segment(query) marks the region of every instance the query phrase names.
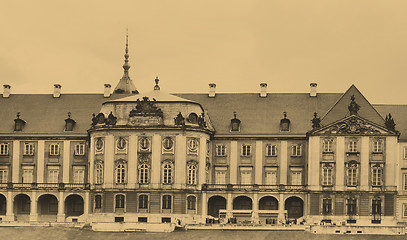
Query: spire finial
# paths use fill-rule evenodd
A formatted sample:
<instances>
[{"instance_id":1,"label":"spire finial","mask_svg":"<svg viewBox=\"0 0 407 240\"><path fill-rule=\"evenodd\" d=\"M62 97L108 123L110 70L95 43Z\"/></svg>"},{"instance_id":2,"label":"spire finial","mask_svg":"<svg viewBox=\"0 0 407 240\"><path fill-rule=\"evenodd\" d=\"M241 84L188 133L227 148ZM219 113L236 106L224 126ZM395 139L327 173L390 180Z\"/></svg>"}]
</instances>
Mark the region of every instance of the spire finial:
<instances>
[{"instance_id":1,"label":"spire finial","mask_svg":"<svg viewBox=\"0 0 407 240\"><path fill-rule=\"evenodd\" d=\"M129 56L128 51L128 29L126 35L126 40L125 55L124 54L125 60L124 60L125 62L123 66L124 71L124 75L127 76L128 76L128 71L130 67L130 65L128 63L129 59L128 61Z\"/></svg>"},{"instance_id":2,"label":"spire finial","mask_svg":"<svg viewBox=\"0 0 407 240\"><path fill-rule=\"evenodd\" d=\"M160 88L158 84L159 83L159 79L158 76L156 76L155 81L156 86L155 84L154 89L155 90L160 90Z\"/></svg>"}]
</instances>

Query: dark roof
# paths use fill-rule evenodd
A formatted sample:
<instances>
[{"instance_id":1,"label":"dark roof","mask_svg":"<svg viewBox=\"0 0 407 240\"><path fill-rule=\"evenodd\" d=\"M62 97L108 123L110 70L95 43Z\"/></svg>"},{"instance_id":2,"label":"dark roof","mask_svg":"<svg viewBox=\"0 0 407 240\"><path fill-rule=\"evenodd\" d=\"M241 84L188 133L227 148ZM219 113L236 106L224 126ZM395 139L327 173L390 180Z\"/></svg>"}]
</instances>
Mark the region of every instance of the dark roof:
<instances>
[{"instance_id":1,"label":"dark roof","mask_svg":"<svg viewBox=\"0 0 407 240\"><path fill-rule=\"evenodd\" d=\"M310 97L308 93L272 93L267 95L267 97L260 97L258 93L217 93L214 98L208 97L208 94L174 94L180 97L188 99L200 103L207 112L213 124L217 134L245 134L247 135L254 134L258 135L263 134L279 134L286 135L299 134L303 135L312 128L311 120L313 119L313 113L316 112L321 116L325 114L343 94L333 93L318 93L317 97ZM237 114L237 118L241 120L241 129L240 133L230 133L230 121L233 117L234 110ZM287 112L287 117L291 122L290 132L280 132L280 121L283 117L283 112Z\"/></svg>"},{"instance_id":2,"label":"dark roof","mask_svg":"<svg viewBox=\"0 0 407 240\"><path fill-rule=\"evenodd\" d=\"M388 114L390 113L392 116L396 124L396 130L400 132L401 134L399 140L402 141L407 141L407 105L391 105L377 104L373 104L374 108L384 117Z\"/></svg>"}]
</instances>

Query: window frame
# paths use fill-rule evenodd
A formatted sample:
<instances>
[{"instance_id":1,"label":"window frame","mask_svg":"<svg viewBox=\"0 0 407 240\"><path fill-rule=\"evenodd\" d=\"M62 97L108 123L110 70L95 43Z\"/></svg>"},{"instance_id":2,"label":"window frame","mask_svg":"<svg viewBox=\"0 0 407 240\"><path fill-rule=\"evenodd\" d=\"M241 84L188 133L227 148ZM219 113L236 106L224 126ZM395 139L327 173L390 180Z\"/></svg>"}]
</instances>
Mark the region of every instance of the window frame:
<instances>
[{"instance_id":1,"label":"window frame","mask_svg":"<svg viewBox=\"0 0 407 240\"><path fill-rule=\"evenodd\" d=\"M150 202L149 195L147 194L142 193L144 194L139 194L137 199L138 203L137 206L139 211L140 210L148 211L149 207L149 200ZM146 197L146 201L144 198L142 202L141 199L142 197Z\"/></svg>"},{"instance_id":2,"label":"window frame","mask_svg":"<svg viewBox=\"0 0 407 240\"><path fill-rule=\"evenodd\" d=\"M251 167L240 167L239 171L240 177L240 184L243 185L252 185L253 183L253 168ZM251 177L249 178L243 178L243 175L247 173L250 173L246 175L248 175ZM247 182L243 180L248 180L248 182Z\"/></svg>"},{"instance_id":3,"label":"window frame","mask_svg":"<svg viewBox=\"0 0 407 240\"><path fill-rule=\"evenodd\" d=\"M227 167L215 167L214 171L214 175L215 179L214 180L215 184L218 184L223 185L227 184L228 181L227 176L228 171ZM221 175L225 176L221 179L224 180L224 181L219 182L220 176L219 178L220 174L218 173L222 173Z\"/></svg>"},{"instance_id":4,"label":"window frame","mask_svg":"<svg viewBox=\"0 0 407 240\"><path fill-rule=\"evenodd\" d=\"M77 156L84 156L86 151L85 150L85 143L76 143L74 147L74 155Z\"/></svg>"},{"instance_id":5,"label":"window frame","mask_svg":"<svg viewBox=\"0 0 407 240\"><path fill-rule=\"evenodd\" d=\"M1 166L0 169L0 183L8 183L9 174L9 170L8 166Z\"/></svg>"},{"instance_id":6,"label":"window frame","mask_svg":"<svg viewBox=\"0 0 407 240\"><path fill-rule=\"evenodd\" d=\"M149 184L150 178L150 165L146 163L141 163L143 164L139 164L138 169L138 183L141 184Z\"/></svg>"},{"instance_id":7,"label":"window frame","mask_svg":"<svg viewBox=\"0 0 407 240\"><path fill-rule=\"evenodd\" d=\"M351 153L357 153L358 151L358 141L354 140L350 139L352 140L349 140L348 145L348 152Z\"/></svg>"},{"instance_id":8,"label":"window frame","mask_svg":"<svg viewBox=\"0 0 407 240\"><path fill-rule=\"evenodd\" d=\"M189 163L188 165L187 163L187 185L197 185L198 180L197 182L198 169L197 164L193 163Z\"/></svg>"},{"instance_id":9,"label":"window frame","mask_svg":"<svg viewBox=\"0 0 407 240\"><path fill-rule=\"evenodd\" d=\"M50 143L49 146L49 156L59 156L60 154L60 147L59 145L61 144L57 143Z\"/></svg>"},{"instance_id":10,"label":"window frame","mask_svg":"<svg viewBox=\"0 0 407 240\"><path fill-rule=\"evenodd\" d=\"M276 157L277 155L277 145L273 144L266 144L265 151L266 149L265 156L268 157Z\"/></svg>"},{"instance_id":11,"label":"window frame","mask_svg":"<svg viewBox=\"0 0 407 240\"><path fill-rule=\"evenodd\" d=\"M188 153L191 154L197 154L199 146L198 140L194 138L191 138L187 140L187 145Z\"/></svg>"},{"instance_id":12,"label":"window frame","mask_svg":"<svg viewBox=\"0 0 407 240\"><path fill-rule=\"evenodd\" d=\"M173 163L169 162L163 162L162 165L162 184L169 185L173 184L174 172L174 168Z\"/></svg>"},{"instance_id":13,"label":"window frame","mask_svg":"<svg viewBox=\"0 0 407 240\"><path fill-rule=\"evenodd\" d=\"M333 212L333 202L332 198L328 197L322 199L322 214L325 215L331 215ZM327 210L329 211L326 211Z\"/></svg>"},{"instance_id":14,"label":"window frame","mask_svg":"<svg viewBox=\"0 0 407 240\"><path fill-rule=\"evenodd\" d=\"M223 157L227 156L226 153L226 145L224 144L216 144L215 149L215 156L219 157Z\"/></svg>"},{"instance_id":15,"label":"window frame","mask_svg":"<svg viewBox=\"0 0 407 240\"><path fill-rule=\"evenodd\" d=\"M248 157L252 156L252 145L250 144L242 144L241 147L241 156L244 157Z\"/></svg>"},{"instance_id":16,"label":"window frame","mask_svg":"<svg viewBox=\"0 0 407 240\"><path fill-rule=\"evenodd\" d=\"M58 166L48 166L47 169L47 183L59 183L60 169L60 167ZM53 174L57 173L56 174L56 176ZM56 179L54 178L56 177Z\"/></svg>"},{"instance_id":17,"label":"window frame","mask_svg":"<svg viewBox=\"0 0 407 240\"><path fill-rule=\"evenodd\" d=\"M292 147L292 152L291 156L296 157L301 157L302 155L302 144L293 144Z\"/></svg>"},{"instance_id":18,"label":"window frame","mask_svg":"<svg viewBox=\"0 0 407 240\"><path fill-rule=\"evenodd\" d=\"M378 165L372 165L371 168L371 185L374 187L379 187L383 186L383 176L384 168L382 166Z\"/></svg>"},{"instance_id":19,"label":"window frame","mask_svg":"<svg viewBox=\"0 0 407 240\"><path fill-rule=\"evenodd\" d=\"M114 207L115 211L120 210L121 210L125 211L126 207L126 194L122 193L118 193L114 195ZM118 199L118 197L122 197L124 199Z\"/></svg>"},{"instance_id":20,"label":"window frame","mask_svg":"<svg viewBox=\"0 0 407 240\"><path fill-rule=\"evenodd\" d=\"M26 156L33 156L35 152L35 144L32 142L25 142L23 145L23 155Z\"/></svg>"},{"instance_id":21,"label":"window frame","mask_svg":"<svg viewBox=\"0 0 407 240\"><path fill-rule=\"evenodd\" d=\"M174 137L172 137L166 136L168 137L164 137L162 141L162 153L174 153L175 146L175 142L173 138Z\"/></svg>"},{"instance_id":22,"label":"window frame","mask_svg":"<svg viewBox=\"0 0 407 240\"><path fill-rule=\"evenodd\" d=\"M354 162L349 162L351 163L347 163L346 168L346 186L350 187L354 187L358 186L359 182L359 164ZM351 175L349 174L352 173Z\"/></svg>"},{"instance_id":23,"label":"window frame","mask_svg":"<svg viewBox=\"0 0 407 240\"><path fill-rule=\"evenodd\" d=\"M103 184L104 182L104 167L103 162L99 161L97 162L95 162L95 184Z\"/></svg>"},{"instance_id":24,"label":"window frame","mask_svg":"<svg viewBox=\"0 0 407 240\"><path fill-rule=\"evenodd\" d=\"M333 139L323 139L322 146L323 153L328 154L334 153L333 148L334 147L334 143Z\"/></svg>"},{"instance_id":25,"label":"window frame","mask_svg":"<svg viewBox=\"0 0 407 240\"><path fill-rule=\"evenodd\" d=\"M403 203L402 206L402 211L403 209L402 213L402 217L404 218L407 218L407 203Z\"/></svg>"},{"instance_id":26,"label":"window frame","mask_svg":"<svg viewBox=\"0 0 407 240\"><path fill-rule=\"evenodd\" d=\"M33 183L34 181L34 166L23 166L22 169L22 173L21 175L22 179L22 183ZM29 173L30 171L31 173L28 178L28 179L25 177L29 176L25 173ZM30 180L32 181L29 181Z\"/></svg>"},{"instance_id":27,"label":"window frame","mask_svg":"<svg viewBox=\"0 0 407 240\"><path fill-rule=\"evenodd\" d=\"M372 153L375 154L382 154L384 151L384 143L383 139L376 139L374 140L373 141L373 146Z\"/></svg>"},{"instance_id":28,"label":"window frame","mask_svg":"<svg viewBox=\"0 0 407 240\"><path fill-rule=\"evenodd\" d=\"M333 186L334 184L334 175L335 169L333 164L322 164L321 171L321 185L324 186Z\"/></svg>"},{"instance_id":29,"label":"window frame","mask_svg":"<svg viewBox=\"0 0 407 240\"><path fill-rule=\"evenodd\" d=\"M10 151L9 150L10 144L6 142L1 142L0 145L0 155L3 156L8 156Z\"/></svg>"},{"instance_id":30,"label":"window frame","mask_svg":"<svg viewBox=\"0 0 407 240\"><path fill-rule=\"evenodd\" d=\"M194 195L187 195L186 202L187 207L186 205L187 214L189 212L187 211L192 211L196 212L197 210L197 197ZM193 198L193 203L191 203L190 199Z\"/></svg>"},{"instance_id":31,"label":"window frame","mask_svg":"<svg viewBox=\"0 0 407 240\"><path fill-rule=\"evenodd\" d=\"M299 186L303 185L303 169L299 169L294 168L290 169L290 175L291 185ZM300 184L297 184L295 181L294 183L294 179L298 179L296 178L294 178L294 174L295 176L296 174L300 176L299 178L298 178L300 182Z\"/></svg>"},{"instance_id":32,"label":"window frame","mask_svg":"<svg viewBox=\"0 0 407 240\"><path fill-rule=\"evenodd\" d=\"M162 212L164 210L168 210L172 211L173 207L172 205L173 203L173 196L169 194L163 194L161 197L161 208ZM165 198L167 199L164 199Z\"/></svg>"},{"instance_id":33,"label":"window frame","mask_svg":"<svg viewBox=\"0 0 407 240\"><path fill-rule=\"evenodd\" d=\"M115 167L115 184L126 184L127 180L127 164L123 161L117 161Z\"/></svg>"},{"instance_id":34,"label":"window frame","mask_svg":"<svg viewBox=\"0 0 407 240\"><path fill-rule=\"evenodd\" d=\"M264 184L267 185L278 185L278 171L277 167L265 167L264 172ZM273 173L270 175L275 175L274 179L274 183L276 184L269 184L267 180L268 173ZM273 181L270 182L273 183Z\"/></svg>"},{"instance_id":35,"label":"window frame","mask_svg":"<svg viewBox=\"0 0 407 240\"><path fill-rule=\"evenodd\" d=\"M103 209L103 198L102 194L95 194L94 197L94 210L99 210ZM100 200L98 205L97 197L100 197Z\"/></svg>"},{"instance_id":36,"label":"window frame","mask_svg":"<svg viewBox=\"0 0 407 240\"><path fill-rule=\"evenodd\" d=\"M84 166L73 166L72 171L73 183L76 184L84 184L85 182L85 177L86 167ZM81 172L83 172L79 175L76 175Z\"/></svg>"}]
</instances>

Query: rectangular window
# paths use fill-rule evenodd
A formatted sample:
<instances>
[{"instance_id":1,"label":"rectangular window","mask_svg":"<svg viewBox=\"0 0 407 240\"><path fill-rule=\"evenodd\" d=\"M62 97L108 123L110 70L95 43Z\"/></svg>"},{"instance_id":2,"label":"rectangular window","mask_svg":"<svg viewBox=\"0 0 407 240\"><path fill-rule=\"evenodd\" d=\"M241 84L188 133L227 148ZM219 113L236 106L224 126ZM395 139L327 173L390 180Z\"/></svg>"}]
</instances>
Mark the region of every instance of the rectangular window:
<instances>
[{"instance_id":1,"label":"rectangular window","mask_svg":"<svg viewBox=\"0 0 407 240\"><path fill-rule=\"evenodd\" d=\"M76 156L81 156L85 155L85 144L81 143L77 144L75 146L75 151L74 151Z\"/></svg>"},{"instance_id":2,"label":"rectangular window","mask_svg":"<svg viewBox=\"0 0 407 240\"><path fill-rule=\"evenodd\" d=\"M139 198L139 209L148 209L148 195L140 195Z\"/></svg>"},{"instance_id":3,"label":"rectangular window","mask_svg":"<svg viewBox=\"0 0 407 240\"><path fill-rule=\"evenodd\" d=\"M277 156L277 145L266 145L266 156Z\"/></svg>"},{"instance_id":4,"label":"rectangular window","mask_svg":"<svg viewBox=\"0 0 407 240\"><path fill-rule=\"evenodd\" d=\"M59 179L59 166L49 166L48 169L48 183L58 183Z\"/></svg>"},{"instance_id":5,"label":"rectangular window","mask_svg":"<svg viewBox=\"0 0 407 240\"><path fill-rule=\"evenodd\" d=\"M382 175L383 171L381 167L373 167L372 172L372 186L382 186Z\"/></svg>"},{"instance_id":6,"label":"rectangular window","mask_svg":"<svg viewBox=\"0 0 407 240\"><path fill-rule=\"evenodd\" d=\"M26 166L28 167L23 167L22 179L23 181L21 182L26 183L31 183L33 182L33 178L34 168L33 166Z\"/></svg>"},{"instance_id":7,"label":"rectangular window","mask_svg":"<svg viewBox=\"0 0 407 240\"><path fill-rule=\"evenodd\" d=\"M187 199L187 209L190 210L196 210L196 197L194 196L188 196Z\"/></svg>"},{"instance_id":8,"label":"rectangular window","mask_svg":"<svg viewBox=\"0 0 407 240\"><path fill-rule=\"evenodd\" d=\"M325 139L323 142L323 152L326 153L332 153L333 151L333 140L331 139Z\"/></svg>"},{"instance_id":9,"label":"rectangular window","mask_svg":"<svg viewBox=\"0 0 407 240\"><path fill-rule=\"evenodd\" d=\"M172 207L172 196L170 195L164 195L162 198L162 209L171 209Z\"/></svg>"},{"instance_id":10,"label":"rectangular window","mask_svg":"<svg viewBox=\"0 0 407 240\"><path fill-rule=\"evenodd\" d=\"M0 155L8 155L9 153L9 144L7 143L0 143Z\"/></svg>"},{"instance_id":11,"label":"rectangular window","mask_svg":"<svg viewBox=\"0 0 407 240\"><path fill-rule=\"evenodd\" d=\"M95 209L101 209L102 207L102 195L95 195Z\"/></svg>"},{"instance_id":12,"label":"rectangular window","mask_svg":"<svg viewBox=\"0 0 407 240\"><path fill-rule=\"evenodd\" d=\"M403 204L403 217L407 217L407 204Z\"/></svg>"},{"instance_id":13,"label":"rectangular window","mask_svg":"<svg viewBox=\"0 0 407 240\"><path fill-rule=\"evenodd\" d=\"M323 166L322 171L322 183L323 185L327 185L329 186L333 184L333 178L332 174L333 172L333 168L330 166Z\"/></svg>"},{"instance_id":14,"label":"rectangular window","mask_svg":"<svg viewBox=\"0 0 407 240\"><path fill-rule=\"evenodd\" d=\"M302 144L296 144L298 145L293 145L292 148L292 156L301 156L302 154Z\"/></svg>"},{"instance_id":15,"label":"rectangular window","mask_svg":"<svg viewBox=\"0 0 407 240\"><path fill-rule=\"evenodd\" d=\"M357 200L353 198L352 199L348 199L346 200L347 208L347 212L346 210L347 215L356 215L357 211Z\"/></svg>"},{"instance_id":16,"label":"rectangular window","mask_svg":"<svg viewBox=\"0 0 407 240\"><path fill-rule=\"evenodd\" d=\"M404 154L403 153L404 159L407 159L407 147L402 148L405 150L403 152Z\"/></svg>"},{"instance_id":17,"label":"rectangular window","mask_svg":"<svg viewBox=\"0 0 407 240\"><path fill-rule=\"evenodd\" d=\"M224 145L216 145L216 156L226 156L226 146Z\"/></svg>"},{"instance_id":18,"label":"rectangular window","mask_svg":"<svg viewBox=\"0 0 407 240\"><path fill-rule=\"evenodd\" d=\"M226 178L227 168L225 167L216 167L215 170L215 184L226 184Z\"/></svg>"},{"instance_id":19,"label":"rectangular window","mask_svg":"<svg viewBox=\"0 0 407 240\"><path fill-rule=\"evenodd\" d=\"M54 156L55 156L59 155L59 144L50 144L49 155Z\"/></svg>"},{"instance_id":20,"label":"rectangular window","mask_svg":"<svg viewBox=\"0 0 407 240\"><path fill-rule=\"evenodd\" d=\"M8 169L4 168L3 168L1 169L0 170L0 183L7 183L8 181Z\"/></svg>"},{"instance_id":21,"label":"rectangular window","mask_svg":"<svg viewBox=\"0 0 407 240\"><path fill-rule=\"evenodd\" d=\"M353 140L352 139L349 143L348 147L348 151L351 152L357 152L357 142Z\"/></svg>"},{"instance_id":22,"label":"rectangular window","mask_svg":"<svg viewBox=\"0 0 407 240\"><path fill-rule=\"evenodd\" d=\"M265 171L265 184L268 185L277 185L277 169L275 168L266 168Z\"/></svg>"},{"instance_id":23,"label":"rectangular window","mask_svg":"<svg viewBox=\"0 0 407 240\"><path fill-rule=\"evenodd\" d=\"M376 153L382 153L383 151L383 141L381 140L375 140L373 143L373 152Z\"/></svg>"},{"instance_id":24,"label":"rectangular window","mask_svg":"<svg viewBox=\"0 0 407 240\"><path fill-rule=\"evenodd\" d=\"M24 143L24 155L34 155L34 143Z\"/></svg>"},{"instance_id":25,"label":"rectangular window","mask_svg":"<svg viewBox=\"0 0 407 240\"><path fill-rule=\"evenodd\" d=\"M296 171L291 171L291 185L302 185L302 171L294 170Z\"/></svg>"},{"instance_id":26,"label":"rectangular window","mask_svg":"<svg viewBox=\"0 0 407 240\"><path fill-rule=\"evenodd\" d=\"M407 174L403 174L403 190L406 191L407 191Z\"/></svg>"},{"instance_id":27,"label":"rectangular window","mask_svg":"<svg viewBox=\"0 0 407 240\"><path fill-rule=\"evenodd\" d=\"M358 182L358 169L357 164L352 164L347 167L346 172L347 177L346 178L347 182L347 186L357 186Z\"/></svg>"},{"instance_id":28,"label":"rectangular window","mask_svg":"<svg viewBox=\"0 0 407 240\"><path fill-rule=\"evenodd\" d=\"M85 173L85 166L74 166L73 169L73 173L74 183L79 184L80 184L84 183Z\"/></svg>"},{"instance_id":29,"label":"rectangular window","mask_svg":"<svg viewBox=\"0 0 407 240\"><path fill-rule=\"evenodd\" d=\"M242 145L241 154L243 156L250 156L251 154L251 145L244 144Z\"/></svg>"},{"instance_id":30,"label":"rectangular window","mask_svg":"<svg viewBox=\"0 0 407 240\"><path fill-rule=\"evenodd\" d=\"M252 168L250 167L242 167L240 168L241 176L241 184L246 185L252 184Z\"/></svg>"},{"instance_id":31,"label":"rectangular window","mask_svg":"<svg viewBox=\"0 0 407 240\"><path fill-rule=\"evenodd\" d=\"M326 199L323 199L323 214L331 214L332 212L332 199L328 198L324 198Z\"/></svg>"}]
</instances>

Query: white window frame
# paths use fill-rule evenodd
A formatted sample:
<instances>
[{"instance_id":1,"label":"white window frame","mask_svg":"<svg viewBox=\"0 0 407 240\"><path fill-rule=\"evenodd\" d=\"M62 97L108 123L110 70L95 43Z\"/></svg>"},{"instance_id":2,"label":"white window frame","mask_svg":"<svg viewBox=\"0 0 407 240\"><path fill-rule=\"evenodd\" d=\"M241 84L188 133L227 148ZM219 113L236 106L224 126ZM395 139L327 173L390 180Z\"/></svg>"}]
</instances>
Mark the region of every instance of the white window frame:
<instances>
[{"instance_id":1,"label":"white window frame","mask_svg":"<svg viewBox=\"0 0 407 240\"><path fill-rule=\"evenodd\" d=\"M8 168L6 165L5 167L1 167L0 170L0 183L7 183L8 181L8 172L9 174Z\"/></svg>"},{"instance_id":2,"label":"white window frame","mask_svg":"<svg viewBox=\"0 0 407 240\"><path fill-rule=\"evenodd\" d=\"M407 146L404 146L403 149L403 159L407 159Z\"/></svg>"},{"instance_id":3,"label":"white window frame","mask_svg":"<svg viewBox=\"0 0 407 240\"><path fill-rule=\"evenodd\" d=\"M322 174L322 185L325 186L332 186L333 184L333 178L334 170L334 166L332 165L323 164L321 168Z\"/></svg>"},{"instance_id":4,"label":"white window frame","mask_svg":"<svg viewBox=\"0 0 407 240\"><path fill-rule=\"evenodd\" d=\"M49 155L52 156L59 156L60 154L60 148L59 143L51 143L49 146Z\"/></svg>"},{"instance_id":5,"label":"white window frame","mask_svg":"<svg viewBox=\"0 0 407 240\"><path fill-rule=\"evenodd\" d=\"M59 181L59 173L60 169L59 166L48 166L48 170L47 181L49 183L58 183Z\"/></svg>"},{"instance_id":6,"label":"white window frame","mask_svg":"<svg viewBox=\"0 0 407 240\"><path fill-rule=\"evenodd\" d=\"M76 145L75 143L74 150L74 154L77 156L81 156L85 155L85 144L83 143L77 143Z\"/></svg>"},{"instance_id":7,"label":"white window frame","mask_svg":"<svg viewBox=\"0 0 407 240\"><path fill-rule=\"evenodd\" d=\"M267 144L266 147L266 151L265 155L269 157L273 157L277 156L277 145L269 144Z\"/></svg>"},{"instance_id":8,"label":"white window frame","mask_svg":"<svg viewBox=\"0 0 407 240\"><path fill-rule=\"evenodd\" d=\"M197 165L195 164L188 164L187 167L187 184L190 185L196 185L197 183Z\"/></svg>"},{"instance_id":9,"label":"white window frame","mask_svg":"<svg viewBox=\"0 0 407 240\"><path fill-rule=\"evenodd\" d=\"M146 163L145 163L138 165L138 180L139 184L147 184L149 183L150 169L150 165Z\"/></svg>"},{"instance_id":10,"label":"white window frame","mask_svg":"<svg viewBox=\"0 0 407 240\"><path fill-rule=\"evenodd\" d=\"M103 184L104 180L104 169L103 162L96 162L95 165L95 184Z\"/></svg>"},{"instance_id":11,"label":"white window frame","mask_svg":"<svg viewBox=\"0 0 407 240\"><path fill-rule=\"evenodd\" d=\"M127 173L127 164L123 162L117 162L115 168L115 183L118 184L124 184L126 183Z\"/></svg>"},{"instance_id":12,"label":"white window frame","mask_svg":"<svg viewBox=\"0 0 407 240\"><path fill-rule=\"evenodd\" d=\"M358 148L357 143L359 143L355 140L350 140L348 143L348 152L355 153L353 152L358 152Z\"/></svg>"},{"instance_id":13,"label":"white window frame","mask_svg":"<svg viewBox=\"0 0 407 240\"><path fill-rule=\"evenodd\" d=\"M241 147L241 156L246 157L251 156L252 154L252 148L251 144L242 144Z\"/></svg>"},{"instance_id":14,"label":"white window frame","mask_svg":"<svg viewBox=\"0 0 407 240\"><path fill-rule=\"evenodd\" d=\"M359 169L359 165L357 164L350 166L349 163L346 167L346 185L349 186L353 187L358 185L359 184L358 173Z\"/></svg>"},{"instance_id":15,"label":"white window frame","mask_svg":"<svg viewBox=\"0 0 407 240\"><path fill-rule=\"evenodd\" d=\"M126 139L124 137L120 137L116 139L115 149L116 153L125 153L123 154L127 153L127 147L128 143Z\"/></svg>"},{"instance_id":16,"label":"white window frame","mask_svg":"<svg viewBox=\"0 0 407 240\"><path fill-rule=\"evenodd\" d=\"M34 166L23 166L22 169L22 182L25 183L33 183L34 179Z\"/></svg>"},{"instance_id":17,"label":"white window frame","mask_svg":"<svg viewBox=\"0 0 407 240\"><path fill-rule=\"evenodd\" d=\"M294 144L296 145L292 145L292 156L302 156L302 144Z\"/></svg>"},{"instance_id":18,"label":"white window frame","mask_svg":"<svg viewBox=\"0 0 407 240\"><path fill-rule=\"evenodd\" d=\"M335 152L333 150L333 139L323 139L322 150L323 148L323 153L331 153Z\"/></svg>"},{"instance_id":19,"label":"white window frame","mask_svg":"<svg viewBox=\"0 0 407 240\"><path fill-rule=\"evenodd\" d=\"M73 166L73 182L76 184L83 184L85 181L85 166Z\"/></svg>"},{"instance_id":20,"label":"white window frame","mask_svg":"<svg viewBox=\"0 0 407 240\"><path fill-rule=\"evenodd\" d=\"M371 180L372 186L383 186L383 167L379 166L381 167L376 166L372 165L374 166L371 166Z\"/></svg>"},{"instance_id":21,"label":"white window frame","mask_svg":"<svg viewBox=\"0 0 407 240\"><path fill-rule=\"evenodd\" d=\"M35 147L34 143L30 142L25 142L23 148L24 146L24 150L23 155L27 156L31 156L34 155Z\"/></svg>"},{"instance_id":22,"label":"white window frame","mask_svg":"<svg viewBox=\"0 0 407 240\"><path fill-rule=\"evenodd\" d=\"M216 144L216 148L215 155L219 157L223 157L226 156L226 146L223 144Z\"/></svg>"},{"instance_id":23,"label":"white window frame","mask_svg":"<svg viewBox=\"0 0 407 240\"><path fill-rule=\"evenodd\" d=\"M292 168L290 169L291 181L291 185L303 185L303 181L302 177L303 173L303 169Z\"/></svg>"},{"instance_id":24,"label":"white window frame","mask_svg":"<svg viewBox=\"0 0 407 240\"><path fill-rule=\"evenodd\" d=\"M227 184L227 171L228 171L227 167L215 167L215 184ZM222 179L221 177L222 175Z\"/></svg>"},{"instance_id":25,"label":"white window frame","mask_svg":"<svg viewBox=\"0 0 407 240\"><path fill-rule=\"evenodd\" d=\"M0 143L0 155L5 156L5 155L9 155L9 143L5 143L4 142Z\"/></svg>"},{"instance_id":26,"label":"white window frame","mask_svg":"<svg viewBox=\"0 0 407 240\"><path fill-rule=\"evenodd\" d=\"M165 184L173 184L174 172L174 167L172 163L168 162L164 162L162 165L162 183Z\"/></svg>"},{"instance_id":27,"label":"white window frame","mask_svg":"<svg viewBox=\"0 0 407 240\"><path fill-rule=\"evenodd\" d=\"M382 139L377 139L373 141L373 153L383 153L384 145L384 143Z\"/></svg>"}]
</instances>

